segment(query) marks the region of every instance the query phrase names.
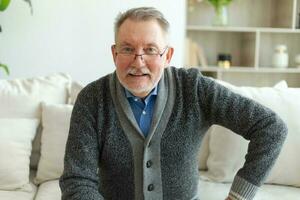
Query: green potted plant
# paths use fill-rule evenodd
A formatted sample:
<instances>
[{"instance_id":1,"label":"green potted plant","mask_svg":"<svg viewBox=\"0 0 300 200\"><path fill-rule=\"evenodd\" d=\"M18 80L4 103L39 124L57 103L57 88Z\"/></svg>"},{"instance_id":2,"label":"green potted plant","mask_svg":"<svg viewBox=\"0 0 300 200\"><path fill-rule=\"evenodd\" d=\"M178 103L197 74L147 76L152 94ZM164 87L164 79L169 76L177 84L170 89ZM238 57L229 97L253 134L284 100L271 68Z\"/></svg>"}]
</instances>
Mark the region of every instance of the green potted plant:
<instances>
[{"instance_id":1,"label":"green potted plant","mask_svg":"<svg viewBox=\"0 0 300 200\"><path fill-rule=\"evenodd\" d=\"M214 20L213 21L213 25L221 26L225 26L228 25L228 19L227 6L234 0L188 0L188 10L191 12L193 12L197 3L201 3L203 2L211 4L214 8L215 12Z\"/></svg>"},{"instance_id":2,"label":"green potted plant","mask_svg":"<svg viewBox=\"0 0 300 200\"><path fill-rule=\"evenodd\" d=\"M11 1L12 0L0 0L0 11L3 12L6 10L9 5ZM7 65L3 64L0 61L0 68L1 68L5 71L8 76L9 74L9 69ZM31 5L31 0L23 0L28 3L31 9L31 14L33 13L32 4ZM0 27L0 33L2 30L1 25Z\"/></svg>"},{"instance_id":3,"label":"green potted plant","mask_svg":"<svg viewBox=\"0 0 300 200\"><path fill-rule=\"evenodd\" d=\"M12 1L10 0L0 0L0 11L2 11L6 10L6 9L10 3ZM31 1L32 0L23 0L28 3L31 9L31 14L33 11Z\"/></svg>"},{"instance_id":4,"label":"green potted plant","mask_svg":"<svg viewBox=\"0 0 300 200\"><path fill-rule=\"evenodd\" d=\"M207 0L214 8L215 12L215 16L214 18L213 25L217 25L224 26L228 25L228 19L227 6L233 1L231 0Z\"/></svg>"}]
</instances>

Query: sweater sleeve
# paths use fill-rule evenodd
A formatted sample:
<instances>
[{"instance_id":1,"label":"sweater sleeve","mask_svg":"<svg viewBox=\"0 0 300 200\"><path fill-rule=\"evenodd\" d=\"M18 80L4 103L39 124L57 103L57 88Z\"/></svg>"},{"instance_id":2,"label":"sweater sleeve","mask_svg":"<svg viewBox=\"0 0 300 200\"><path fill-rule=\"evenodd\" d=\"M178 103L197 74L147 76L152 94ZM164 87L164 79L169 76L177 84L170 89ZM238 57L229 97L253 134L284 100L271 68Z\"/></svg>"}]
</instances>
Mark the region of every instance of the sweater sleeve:
<instances>
[{"instance_id":1,"label":"sweater sleeve","mask_svg":"<svg viewBox=\"0 0 300 200\"><path fill-rule=\"evenodd\" d=\"M74 106L72 113L69 134L66 146L64 162L64 172L60 179L60 186L62 193L62 200L104 200L104 199L99 192L98 168L99 156L99 142L96 125L96 113L95 105L92 100L93 96L91 92L81 91Z\"/></svg>"},{"instance_id":2,"label":"sweater sleeve","mask_svg":"<svg viewBox=\"0 0 300 200\"><path fill-rule=\"evenodd\" d=\"M217 124L225 127L240 135L249 141L248 149L243 167L238 171L233 181L229 195L234 200L249 199L253 199L259 186L263 183L276 160L279 154L287 134L287 127L280 117L273 111L255 101L237 94L226 88L218 84L210 78L201 76L198 80L199 96L202 100L202 105L210 124Z\"/></svg>"}]
</instances>

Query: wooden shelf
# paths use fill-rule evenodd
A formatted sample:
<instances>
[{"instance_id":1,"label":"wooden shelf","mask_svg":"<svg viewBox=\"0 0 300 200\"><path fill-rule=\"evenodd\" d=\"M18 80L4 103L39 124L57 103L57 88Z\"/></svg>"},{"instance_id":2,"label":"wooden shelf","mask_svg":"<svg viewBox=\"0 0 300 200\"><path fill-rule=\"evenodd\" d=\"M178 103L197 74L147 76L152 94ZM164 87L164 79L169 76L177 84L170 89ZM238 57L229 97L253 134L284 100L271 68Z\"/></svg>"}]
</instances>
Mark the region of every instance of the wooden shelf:
<instances>
[{"instance_id":1,"label":"wooden shelf","mask_svg":"<svg viewBox=\"0 0 300 200\"><path fill-rule=\"evenodd\" d=\"M229 26L236 27L262 27L285 28L294 28L296 23L296 12L298 12L296 7L300 5L299 4L298 0L245 0L241 1L234 1L228 6L229 20ZM187 24L202 25L208 26L211 25L214 15L214 10L212 6L208 3L204 1L196 4L193 12L187 12Z\"/></svg>"},{"instance_id":2,"label":"wooden shelf","mask_svg":"<svg viewBox=\"0 0 300 200\"><path fill-rule=\"evenodd\" d=\"M227 72L232 73L230 72L247 73L300 73L300 68L288 68L284 69L272 68L263 67L265 68L244 67L237 67L233 66L227 69L215 66L209 66L207 67L198 67L200 71L207 72ZM193 66L196 67L198 66Z\"/></svg>"},{"instance_id":3,"label":"wooden shelf","mask_svg":"<svg viewBox=\"0 0 300 200\"><path fill-rule=\"evenodd\" d=\"M299 24L300 0L245 0L241 1L233 1L229 6L229 26L213 26L211 25L214 14L213 6L204 1L196 4L193 11L187 11L186 35L188 39L187 52L191 52L188 47L199 47L199 52L204 52L208 67L198 67L204 74L230 82L234 83L261 86L270 86L279 80L286 80L290 86L296 87L300 87L300 68L296 68L295 57L300 54L300 29ZM289 58L289 68L280 69L276 68L272 68L272 58L275 46L283 44L286 45ZM217 58L219 53L226 53L232 55L232 67L226 69L217 67ZM184 65L189 66L189 63L195 63L195 55L191 53L193 62L188 62ZM195 67L201 63L199 61ZM196 57L200 58L199 53Z\"/></svg>"},{"instance_id":4,"label":"wooden shelf","mask_svg":"<svg viewBox=\"0 0 300 200\"><path fill-rule=\"evenodd\" d=\"M228 26L224 27L220 26L210 26L192 25L188 25L186 29L188 31L210 31L235 32L259 32L282 33L300 33L300 29L282 28L271 28L253 27L232 27Z\"/></svg>"}]
</instances>

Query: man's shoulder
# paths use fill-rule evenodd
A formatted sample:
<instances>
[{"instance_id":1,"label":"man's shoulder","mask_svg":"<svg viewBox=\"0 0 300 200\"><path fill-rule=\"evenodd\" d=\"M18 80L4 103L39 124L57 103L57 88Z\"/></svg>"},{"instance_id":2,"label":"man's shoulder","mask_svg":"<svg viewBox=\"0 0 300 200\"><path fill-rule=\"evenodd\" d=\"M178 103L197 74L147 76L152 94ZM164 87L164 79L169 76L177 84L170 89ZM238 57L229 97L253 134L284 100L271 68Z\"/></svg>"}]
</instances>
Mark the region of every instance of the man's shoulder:
<instances>
[{"instance_id":1,"label":"man's shoulder","mask_svg":"<svg viewBox=\"0 0 300 200\"><path fill-rule=\"evenodd\" d=\"M197 68L192 68L194 67L189 68L181 67L169 66L171 67L167 67L166 70L167 72L168 70L174 73L183 74L199 74L197 75L201 74L200 70Z\"/></svg>"},{"instance_id":2,"label":"man's shoulder","mask_svg":"<svg viewBox=\"0 0 300 200\"><path fill-rule=\"evenodd\" d=\"M105 85L109 84L109 79L111 75L112 74L108 74L106 75L101 77L96 80L93 81L87 84L87 85L82 89L87 91L94 90L100 87L100 88L105 86Z\"/></svg>"},{"instance_id":3,"label":"man's shoulder","mask_svg":"<svg viewBox=\"0 0 300 200\"><path fill-rule=\"evenodd\" d=\"M85 97L98 97L105 93L107 92L105 91L109 91L109 82L110 76L113 74L108 74L104 76L87 84L80 92L78 95L78 96Z\"/></svg>"},{"instance_id":4,"label":"man's shoulder","mask_svg":"<svg viewBox=\"0 0 300 200\"><path fill-rule=\"evenodd\" d=\"M177 86L184 88L190 88L190 91L200 90L204 91L209 90L214 90L222 88L225 88L218 84L212 77L208 77L202 74L198 68L183 68L169 67L169 68L168 70L167 68L165 73L172 74L170 75L175 82Z\"/></svg>"},{"instance_id":5,"label":"man's shoulder","mask_svg":"<svg viewBox=\"0 0 300 200\"><path fill-rule=\"evenodd\" d=\"M203 79L204 77L201 73L199 69L195 68L182 68L172 67L168 67L165 71L165 73L170 74L171 77L177 81L183 82L185 83L189 82L193 82L198 81Z\"/></svg>"}]
</instances>

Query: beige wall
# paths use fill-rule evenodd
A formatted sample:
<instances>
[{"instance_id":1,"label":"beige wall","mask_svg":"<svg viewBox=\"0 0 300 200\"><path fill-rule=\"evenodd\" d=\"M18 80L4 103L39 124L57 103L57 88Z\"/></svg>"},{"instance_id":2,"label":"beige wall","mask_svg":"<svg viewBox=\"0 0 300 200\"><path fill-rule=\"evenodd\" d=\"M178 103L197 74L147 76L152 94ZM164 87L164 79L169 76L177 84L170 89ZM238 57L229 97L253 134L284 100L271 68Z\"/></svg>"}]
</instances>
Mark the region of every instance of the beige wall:
<instances>
[{"instance_id":1,"label":"beige wall","mask_svg":"<svg viewBox=\"0 0 300 200\"><path fill-rule=\"evenodd\" d=\"M13 0L6 11L0 14L0 23L2 27L2 33L0 33L0 61L6 64L10 67L11 75L8 77L0 72L0 78L10 79L18 77L29 77L37 75L43 75L56 72L64 72L68 73L77 80L86 83L113 71L114 67L110 52L110 47L113 42L113 24L115 16L121 11L131 7L144 6L153 6L158 8L164 13L171 23L171 42L175 49L174 59L172 65L181 66L183 62L183 51L185 28L185 1L183 0L166 0L162 1L158 0L147 0L143 1L137 0L91 0L87 1L81 0L32 0L34 12L31 17L29 6L22 0Z\"/></svg>"}]
</instances>

